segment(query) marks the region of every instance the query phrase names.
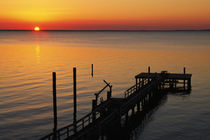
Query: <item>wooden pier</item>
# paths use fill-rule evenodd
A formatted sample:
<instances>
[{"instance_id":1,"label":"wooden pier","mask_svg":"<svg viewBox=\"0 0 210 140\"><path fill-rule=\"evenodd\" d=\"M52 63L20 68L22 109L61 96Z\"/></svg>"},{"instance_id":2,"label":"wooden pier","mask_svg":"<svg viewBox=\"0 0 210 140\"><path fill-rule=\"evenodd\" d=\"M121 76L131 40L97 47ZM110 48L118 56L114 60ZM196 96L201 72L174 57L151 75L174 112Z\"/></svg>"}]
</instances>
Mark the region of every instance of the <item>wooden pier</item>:
<instances>
[{"instance_id":1,"label":"wooden pier","mask_svg":"<svg viewBox=\"0 0 210 140\"><path fill-rule=\"evenodd\" d=\"M130 117L134 114L138 112L144 112L148 110L162 95L170 91L191 91L191 74L186 74L184 69L184 74L168 73L167 71L163 71L160 73L151 73L149 67L147 73L141 73L135 76L136 82L135 84L124 92L124 98L116 98L112 97L112 85L104 80L106 86L99 91L99 92L95 94L95 98L92 102L92 111L88 114L78 120L74 119L74 123L71 124L57 130L47 135L39 140L78 140L99 139L103 140L111 133L119 128L128 124ZM101 93L108 88L106 101L100 97ZM57 123L55 126L57 127Z\"/></svg>"}]
</instances>

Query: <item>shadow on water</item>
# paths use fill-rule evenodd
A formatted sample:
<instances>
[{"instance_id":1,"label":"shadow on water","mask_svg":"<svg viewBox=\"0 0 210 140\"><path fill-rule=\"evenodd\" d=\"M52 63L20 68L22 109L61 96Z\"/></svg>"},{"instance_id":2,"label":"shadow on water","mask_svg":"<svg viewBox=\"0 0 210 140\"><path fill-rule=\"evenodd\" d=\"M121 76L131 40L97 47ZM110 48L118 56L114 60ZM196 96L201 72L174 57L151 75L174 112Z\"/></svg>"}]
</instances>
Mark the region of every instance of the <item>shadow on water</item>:
<instances>
[{"instance_id":1,"label":"shadow on water","mask_svg":"<svg viewBox=\"0 0 210 140\"><path fill-rule=\"evenodd\" d=\"M128 122L120 127L120 128L113 127L113 129L109 129L107 132L108 134L106 138L104 139L109 140L119 139L122 140L135 140L140 136L147 124L148 124L153 120L153 116L156 111L163 105L167 102L168 95L181 96L185 97L190 95L191 92L189 91L185 92L181 91L179 92L168 92L161 95L163 96L161 96L151 104L148 106L146 110L138 112L138 111L134 114L130 116Z\"/></svg>"}]
</instances>

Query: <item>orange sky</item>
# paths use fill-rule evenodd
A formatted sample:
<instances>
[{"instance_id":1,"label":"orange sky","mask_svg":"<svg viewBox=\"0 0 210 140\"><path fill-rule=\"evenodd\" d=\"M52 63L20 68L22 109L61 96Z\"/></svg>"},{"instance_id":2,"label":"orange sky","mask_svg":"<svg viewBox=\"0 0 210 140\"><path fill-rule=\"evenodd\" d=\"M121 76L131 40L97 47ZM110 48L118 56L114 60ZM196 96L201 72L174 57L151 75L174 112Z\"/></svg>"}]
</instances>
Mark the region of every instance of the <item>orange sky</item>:
<instances>
[{"instance_id":1,"label":"orange sky","mask_svg":"<svg viewBox=\"0 0 210 140\"><path fill-rule=\"evenodd\" d=\"M0 0L0 29L8 29L31 30L35 26L39 26L43 30L166 30L199 29L210 29L210 0Z\"/></svg>"}]
</instances>

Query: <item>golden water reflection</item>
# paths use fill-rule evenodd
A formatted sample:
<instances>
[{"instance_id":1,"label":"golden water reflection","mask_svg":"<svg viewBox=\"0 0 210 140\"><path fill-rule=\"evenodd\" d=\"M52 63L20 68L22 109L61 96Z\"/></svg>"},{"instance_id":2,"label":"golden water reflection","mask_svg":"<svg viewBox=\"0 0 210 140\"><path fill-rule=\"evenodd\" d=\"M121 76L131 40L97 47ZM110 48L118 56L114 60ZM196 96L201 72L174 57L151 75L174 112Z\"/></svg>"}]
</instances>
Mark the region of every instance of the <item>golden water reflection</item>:
<instances>
[{"instance_id":1,"label":"golden water reflection","mask_svg":"<svg viewBox=\"0 0 210 140\"><path fill-rule=\"evenodd\" d=\"M37 64L41 63L40 62L40 46L38 44L36 47L36 52Z\"/></svg>"},{"instance_id":2,"label":"golden water reflection","mask_svg":"<svg viewBox=\"0 0 210 140\"><path fill-rule=\"evenodd\" d=\"M0 53L0 98L2 101L0 104L5 107L1 109L1 113L9 117L4 118L5 122L0 122L0 125L5 125L9 124L13 125L19 122L22 124L33 120L35 124L43 120L46 121L52 116L51 111L51 72L57 72L57 79L58 101L60 126L64 126L67 122L71 121L72 105L72 67L77 67L78 73L78 109L80 112L79 117L89 111L91 106L91 101L94 93L104 86L103 79L107 80L113 84L113 95L119 97L123 96L123 91L134 83L134 76L140 72L146 71L148 66L150 66L152 72L158 72L162 70L167 70L170 72L183 72L183 67L187 67L187 72L193 73L193 83L200 80L203 76L203 80L209 81L204 77L210 77L209 72L210 68L209 63L210 62L209 51L179 50L161 49L157 50L147 49L128 49L85 47L80 46L74 47L58 46L56 43L54 46L41 44L34 46L30 44L20 45L0 45L1 50ZM47 124L37 127L42 129L51 128L50 121ZM94 64L94 77L92 78L90 74L90 68L91 64ZM32 119L22 119L26 116ZM12 117L16 114L17 117Z\"/></svg>"}]
</instances>

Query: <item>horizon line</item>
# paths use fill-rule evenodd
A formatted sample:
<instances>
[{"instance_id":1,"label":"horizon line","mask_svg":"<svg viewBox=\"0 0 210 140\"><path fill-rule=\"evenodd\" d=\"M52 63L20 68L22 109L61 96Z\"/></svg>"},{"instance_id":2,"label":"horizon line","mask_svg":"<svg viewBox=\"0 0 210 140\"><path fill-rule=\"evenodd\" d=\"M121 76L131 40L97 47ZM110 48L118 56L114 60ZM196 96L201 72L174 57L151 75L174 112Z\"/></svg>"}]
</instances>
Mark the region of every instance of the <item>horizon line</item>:
<instances>
[{"instance_id":1,"label":"horizon line","mask_svg":"<svg viewBox=\"0 0 210 140\"><path fill-rule=\"evenodd\" d=\"M54 29L56 30L41 30L38 32L43 31L210 31L210 29L181 29L173 30L175 29L163 30L116 30L118 29L114 30L60 30ZM16 29L0 29L0 31L35 31L33 30L26 30L22 29L24 30Z\"/></svg>"}]
</instances>

